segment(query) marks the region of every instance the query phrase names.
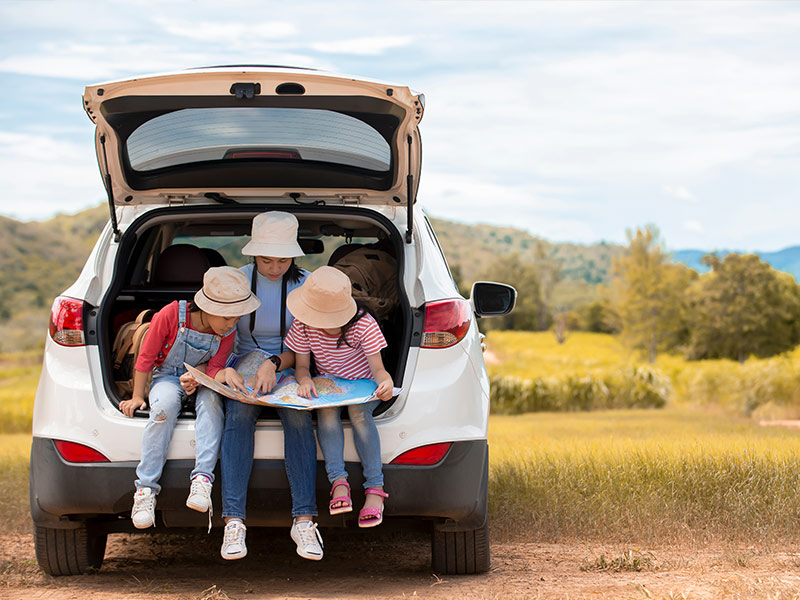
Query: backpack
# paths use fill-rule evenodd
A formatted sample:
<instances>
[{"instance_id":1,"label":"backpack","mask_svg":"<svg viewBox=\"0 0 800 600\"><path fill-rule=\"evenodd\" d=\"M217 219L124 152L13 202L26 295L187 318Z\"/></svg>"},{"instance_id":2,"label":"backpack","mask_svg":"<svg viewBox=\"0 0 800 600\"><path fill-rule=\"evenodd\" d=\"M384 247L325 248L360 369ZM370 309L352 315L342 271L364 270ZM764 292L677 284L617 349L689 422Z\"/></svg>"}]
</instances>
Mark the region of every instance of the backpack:
<instances>
[{"instance_id":1,"label":"backpack","mask_svg":"<svg viewBox=\"0 0 800 600\"><path fill-rule=\"evenodd\" d=\"M112 349L112 373L118 392L125 399L132 398L134 368L143 341L151 320L156 311L151 309L141 311L136 319L122 325L116 335ZM148 378L147 391L152 376L152 372Z\"/></svg>"},{"instance_id":2,"label":"backpack","mask_svg":"<svg viewBox=\"0 0 800 600\"><path fill-rule=\"evenodd\" d=\"M353 298L370 311L377 320L385 319L398 304L398 299L396 279L397 275L397 263L394 257L382 250L368 247L363 247L350 251L331 265L346 274L351 280Z\"/></svg>"}]
</instances>

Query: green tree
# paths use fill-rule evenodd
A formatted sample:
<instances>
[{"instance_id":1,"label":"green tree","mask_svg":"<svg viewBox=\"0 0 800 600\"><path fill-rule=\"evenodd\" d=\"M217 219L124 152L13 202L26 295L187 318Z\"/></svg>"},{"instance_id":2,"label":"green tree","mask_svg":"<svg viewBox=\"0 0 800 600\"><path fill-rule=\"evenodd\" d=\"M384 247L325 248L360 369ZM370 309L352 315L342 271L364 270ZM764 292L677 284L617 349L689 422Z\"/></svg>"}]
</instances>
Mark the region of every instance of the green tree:
<instances>
[{"instance_id":1,"label":"green tree","mask_svg":"<svg viewBox=\"0 0 800 600\"><path fill-rule=\"evenodd\" d=\"M521 259L519 254L515 253L497 258L481 272L477 280L487 280L505 283L514 286L518 293L516 305L511 314L484 320L480 323L483 330L496 329L537 330L542 303L538 276L535 264Z\"/></svg>"},{"instance_id":2,"label":"green tree","mask_svg":"<svg viewBox=\"0 0 800 600\"><path fill-rule=\"evenodd\" d=\"M587 304L581 307L579 312L580 318L580 327L587 331L599 333L608 333L610 334L619 333L618 325L619 321L619 316L611 305L607 301L600 299Z\"/></svg>"},{"instance_id":3,"label":"green tree","mask_svg":"<svg viewBox=\"0 0 800 600\"><path fill-rule=\"evenodd\" d=\"M702 261L713 269L701 276L690 289L689 340L686 352L688 358L729 358L742 362L751 354L761 357L773 355L793 348L800 340L800 288L791 276L777 271L754 255L728 254L723 260L714 255L706 255Z\"/></svg>"},{"instance_id":4,"label":"green tree","mask_svg":"<svg viewBox=\"0 0 800 600\"><path fill-rule=\"evenodd\" d=\"M611 286L616 311L620 320L622 338L630 346L645 352L649 361L654 362L659 351L674 349L686 340L687 336L684 295L687 288L697 274L683 265L671 263L659 239L658 230L653 226L648 226L643 230L638 228L635 233L628 232L629 245L626 254L614 261L615 278Z\"/></svg>"}]
</instances>

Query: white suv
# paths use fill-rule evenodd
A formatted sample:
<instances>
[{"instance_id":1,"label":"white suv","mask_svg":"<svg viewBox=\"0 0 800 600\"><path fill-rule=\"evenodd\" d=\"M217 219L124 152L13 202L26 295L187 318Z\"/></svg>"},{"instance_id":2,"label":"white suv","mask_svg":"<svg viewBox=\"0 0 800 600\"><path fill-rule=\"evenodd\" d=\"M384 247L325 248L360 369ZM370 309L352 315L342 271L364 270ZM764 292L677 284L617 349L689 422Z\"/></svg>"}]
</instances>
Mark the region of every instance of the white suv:
<instances>
[{"instance_id":1,"label":"white suv","mask_svg":"<svg viewBox=\"0 0 800 600\"><path fill-rule=\"evenodd\" d=\"M209 68L87 86L83 106L96 127L96 149L111 216L77 281L55 300L34 409L30 480L30 498L38 562L49 575L77 574L101 566L108 533L134 531L129 517L146 411L127 419L118 408L120 399L110 351L118 328L145 308L158 308L177 298L191 299L207 267L221 264L242 265L241 247L247 241L253 216L267 210L290 211L300 220L300 242L308 254L300 264L310 269L325 263L335 249L349 243L385 249L397 258L398 307L381 323L389 345L383 360L402 393L376 413L388 492L386 521L427 528L432 534L432 569L444 573L477 573L490 568L487 505L489 388L475 316L502 315L512 310L517 293L509 285L476 282L469 301L461 298L427 218L415 206L421 160L419 125L425 98L405 87L302 69L246 66ZM248 526L289 526L290 498L283 462L282 427L274 411L265 408L256 428L255 459L248 495ZM186 483L194 461L194 412L188 404L177 424L162 478L156 522L159 529L206 526L206 516L185 508ZM346 431L345 458L356 495L362 473L350 431ZM321 526L354 526L353 520L323 513ZM318 497L327 499L328 485L321 467L317 479Z\"/></svg>"}]
</instances>

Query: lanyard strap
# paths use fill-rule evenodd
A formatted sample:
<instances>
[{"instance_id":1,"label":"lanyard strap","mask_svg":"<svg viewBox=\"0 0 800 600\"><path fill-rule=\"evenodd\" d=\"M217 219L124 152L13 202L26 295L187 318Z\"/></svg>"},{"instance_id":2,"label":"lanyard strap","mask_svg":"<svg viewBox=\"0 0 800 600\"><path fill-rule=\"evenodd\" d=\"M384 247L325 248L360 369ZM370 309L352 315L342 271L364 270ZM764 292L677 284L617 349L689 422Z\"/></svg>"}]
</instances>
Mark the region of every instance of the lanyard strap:
<instances>
[{"instance_id":1,"label":"lanyard strap","mask_svg":"<svg viewBox=\"0 0 800 600\"><path fill-rule=\"evenodd\" d=\"M284 344L283 340L286 333L285 323L286 317L286 303L288 272L282 276L281 295L280 324L281 354L284 350ZM257 341L253 333L254 330L256 310L250 313L249 326L249 332L254 343L261 350L263 350ZM257 296L257 266L254 258L251 280L251 292Z\"/></svg>"}]
</instances>

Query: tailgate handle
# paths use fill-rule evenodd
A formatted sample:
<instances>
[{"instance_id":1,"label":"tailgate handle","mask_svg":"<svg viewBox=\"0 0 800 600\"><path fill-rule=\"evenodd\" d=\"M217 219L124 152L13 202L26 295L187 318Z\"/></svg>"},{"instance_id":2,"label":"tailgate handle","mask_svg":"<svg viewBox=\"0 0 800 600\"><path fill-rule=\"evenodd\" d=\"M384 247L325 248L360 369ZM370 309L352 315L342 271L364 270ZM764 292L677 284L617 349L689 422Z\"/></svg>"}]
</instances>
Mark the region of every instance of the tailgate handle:
<instances>
[{"instance_id":1,"label":"tailgate handle","mask_svg":"<svg viewBox=\"0 0 800 600\"><path fill-rule=\"evenodd\" d=\"M230 93L235 95L237 99L252 99L255 95L259 95L261 92L261 83L249 83L241 82L239 83L234 83L230 89Z\"/></svg>"}]
</instances>

